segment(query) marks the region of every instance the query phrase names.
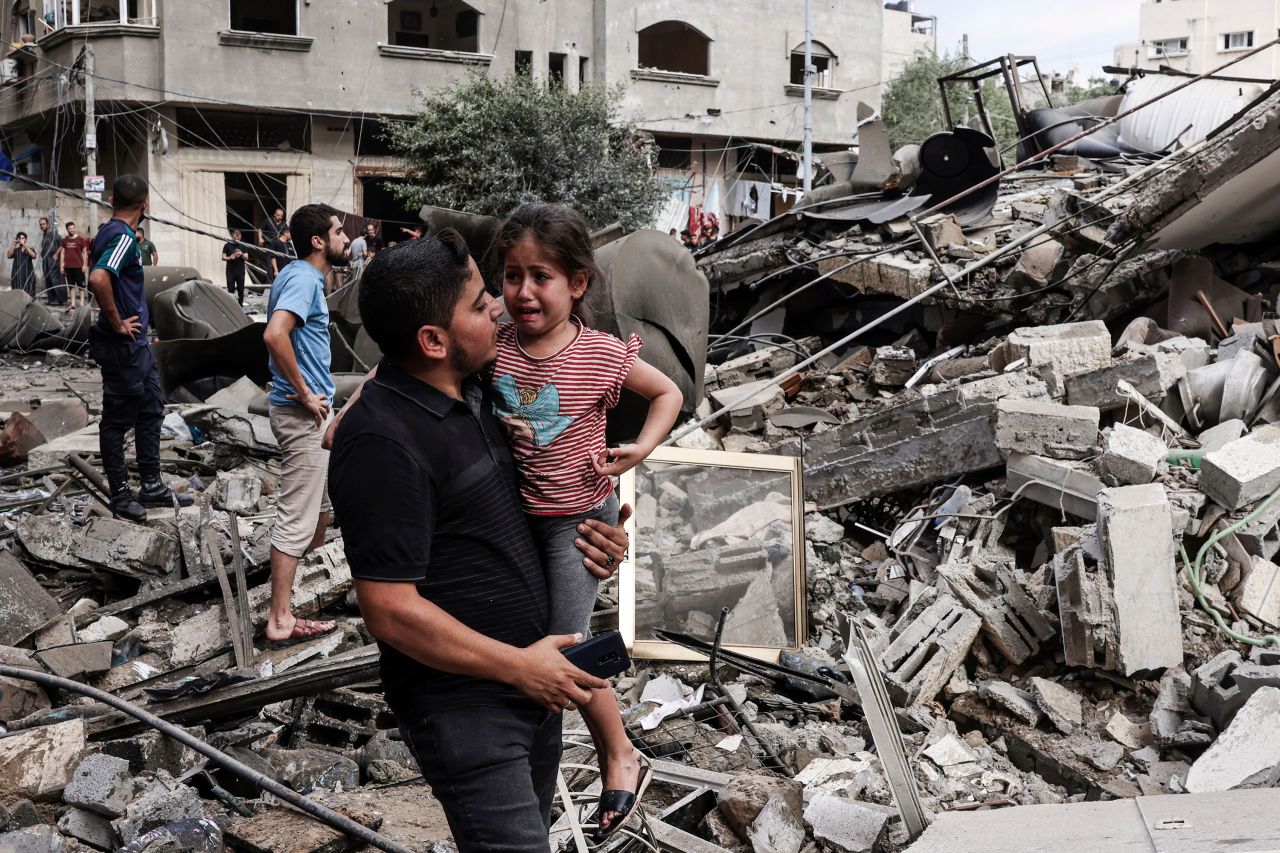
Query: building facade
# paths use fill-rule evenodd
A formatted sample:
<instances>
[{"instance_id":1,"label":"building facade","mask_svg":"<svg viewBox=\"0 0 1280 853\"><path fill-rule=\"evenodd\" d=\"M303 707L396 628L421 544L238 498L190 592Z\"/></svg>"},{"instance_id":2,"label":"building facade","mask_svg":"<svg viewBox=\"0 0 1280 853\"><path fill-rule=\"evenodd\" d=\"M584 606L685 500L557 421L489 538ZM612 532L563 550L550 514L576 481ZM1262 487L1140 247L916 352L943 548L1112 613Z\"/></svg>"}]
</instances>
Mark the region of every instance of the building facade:
<instances>
[{"instance_id":1,"label":"building facade","mask_svg":"<svg viewBox=\"0 0 1280 853\"><path fill-rule=\"evenodd\" d=\"M794 0L737 0L730 4L696 4L683 0L209 0L18 0L0 23L0 39L11 45L0 69L0 127L17 172L67 188L81 190L90 163L108 187L117 174L136 172L150 180L154 214L222 234L232 225L250 235L277 205L287 211L312 200L385 221L384 231L413 220L387 189L400 167L380 137L382 122L410 117L422 92L449 85L477 72L499 78L523 69L562 86L625 83L627 112L661 145L660 169L673 188L669 220L680 203L706 205L725 216L734 185L749 175L770 197L797 183L796 164L802 128L804 7ZM897 63L932 43L925 22L900 3L887 10L881 0L813 0L814 138L818 151L848 148L854 138L858 99L878 107L881 85L894 68L884 60L887 42ZM164 263L183 263L211 276L220 270L218 241L157 224L152 235ZM96 114L86 151L86 103L91 97ZM771 197L755 204L755 213L776 207ZM58 201L81 214L84 206Z\"/></svg>"},{"instance_id":2,"label":"building facade","mask_svg":"<svg viewBox=\"0 0 1280 853\"><path fill-rule=\"evenodd\" d=\"M1115 64L1122 67L1154 70L1163 66L1198 74L1210 71L1242 53L1276 38L1280 33L1280 0L1143 0L1140 12L1138 41L1115 47ZM1231 67L1224 73L1233 77L1247 77L1267 80L1280 79L1280 50L1272 48Z\"/></svg>"}]
</instances>

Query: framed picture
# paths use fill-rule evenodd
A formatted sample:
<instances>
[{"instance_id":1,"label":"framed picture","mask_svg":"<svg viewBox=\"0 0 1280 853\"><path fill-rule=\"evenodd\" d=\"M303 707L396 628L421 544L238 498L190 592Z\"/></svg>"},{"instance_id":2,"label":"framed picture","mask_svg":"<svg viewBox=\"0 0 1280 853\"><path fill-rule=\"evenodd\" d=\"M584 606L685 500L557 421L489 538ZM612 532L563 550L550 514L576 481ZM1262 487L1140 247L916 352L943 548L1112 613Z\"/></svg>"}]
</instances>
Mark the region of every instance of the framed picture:
<instances>
[{"instance_id":1,"label":"framed picture","mask_svg":"<svg viewBox=\"0 0 1280 853\"><path fill-rule=\"evenodd\" d=\"M802 459L793 457L670 448L660 448L620 480L621 499L636 510L627 525L633 546L619 573L619 628L634 658L699 661L701 655L653 637L655 629L665 629L712 641L722 608L728 608L722 646L773 663L782 649L795 649L806 639Z\"/></svg>"},{"instance_id":2,"label":"framed picture","mask_svg":"<svg viewBox=\"0 0 1280 853\"><path fill-rule=\"evenodd\" d=\"M422 15L420 11L401 10L400 15L400 30L416 32L420 31L422 27Z\"/></svg>"}]
</instances>

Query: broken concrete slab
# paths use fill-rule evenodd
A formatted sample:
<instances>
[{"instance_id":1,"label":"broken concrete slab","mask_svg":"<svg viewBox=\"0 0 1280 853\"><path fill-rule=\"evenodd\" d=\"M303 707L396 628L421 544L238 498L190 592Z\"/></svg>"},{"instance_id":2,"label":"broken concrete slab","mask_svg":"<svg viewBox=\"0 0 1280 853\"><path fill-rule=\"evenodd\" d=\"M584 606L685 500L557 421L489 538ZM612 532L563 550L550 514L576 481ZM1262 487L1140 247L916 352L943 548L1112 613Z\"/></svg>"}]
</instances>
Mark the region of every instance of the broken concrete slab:
<instances>
[{"instance_id":1,"label":"broken concrete slab","mask_svg":"<svg viewBox=\"0 0 1280 853\"><path fill-rule=\"evenodd\" d=\"M115 850L118 845L115 832L108 819L99 814L75 807L69 807L58 820L57 827L62 834L73 837L95 849L105 851Z\"/></svg>"},{"instance_id":2,"label":"broken concrete slab","mask_svg":"<svg viewBox=\"0 0 1280 853\"><path fill-rule=\"evenodd\" d=\"M1166 459L1170 450L1163 441L1147 432L1118 423L1104 432L1103 452L1097 463L1104 482L1111 486L1138 485L1150 483L1167 469Z\"/></svg>"},{"instance_id":3,"label":"broken concrete slab","mask_svg":"<svg viewBox=\"0 0 1280 853\"><path fill-rule=\"evenodd\" d=\"M115 519L98 516L92 519L72 546L72 553L80 560L111 572L140 580L174 575L180 567L180 550L178 540L162 530Z\"/></svg>"},{"instance_id":4,"label":"broken concrete slab","mask_svg":"<svg viewBox=\"0 0 1280 853\"><path fill-rule=\"evenodd\" d=\"M1280 689L1264 686L1254 694L1239 711L1230 725L1193 764L1186 780L1186 789L1193 793L1229 790L1248 783L1270 788L1280 777Z\"/></svg>"},{"instance_id":5,"label":"broken concrete slab","mask_svg":"<svg viewBox=\"0 0 1280 853\"><path fill-rule=\"evenodd\" d=\"M870 379L877 385L884 387L900 387L906 384L916 370L917 360L916 354L910 347L884 346L876 348L870 368Z\"/></svg>"},{"instance_id":6,"label":"broken concrete slab","mask_svg":"<svg viewBox=\"0 0 1280 853\"><path fill-rule=\"evenodd\" d=\"M195 789L175 781L165 773L159 773L154 779L151 787L129 803L123 816L114 821L113 825L126 845L153 829L182 820L204 818L204 810L201 798Z\"/></svg>"},{"instance_id":7,"label":"broken concrete slab","mask_svg":"<svg viewBox=\"0 0 1280 853\"><path fill-rule=\"evenodd\" d=\"M1228 509L1238 509L1268 496L1280 488L1280 424L1272 424L1260 428L1251 434L1227 444L1219 450L1206 454L1202 462L1200 487L1215 502Z\"/></svg>"},{"instance_id":8,"label":"broken concrete slab","mask_svg":"<svg viewBox=\"0 0 1280 853\"><path fill-rule=\"evenodd\" d=\"M953 595L982 618L984 632L996 648L1013 663L1019 664L1039 650L1041 644L1057 634L1040 613L1036 606L1009 569L1003 566L983 567L959 562L941 564L935 569Z\"/></svg>"},{"instance_id":9,"label":"broken concrete slab","mask_svg":"<svg viewBox=\"0 0 1280 853\"><path fill-rule=\"evenodd\" d=\"M213 484L213 504L215 508L233 513L246 514L256 512L262 493L262 484L260 476L251 470L242 469L235 471L218 473Z\"/></svg>"},{"instance_id":10,"label":"broken concrete slab","mask_svg":"<svg viewBox=\"0 0 1280 853\"><path fill-rule=\"evenodd\" d=\"M1073 544L1054 556L1053 563L1065 660L1068 665L1107 669L1116 668L1116 630L1111 580L1105 566L1099 563L1082 544Z\"/></svg>"},{"instance_id":11,"label":"broken concrete slab","mask_svg":"<svg viewBox=\"0 0 1280 853\"><path fill-rule=\"evenodd\" d=\"M57 798L71 779L86 750L87 742L87 729L83 720L76 719L23 731L0 739L0 790L8 797L25 797L37 801Z\"/></svg>"},{"instance_id":12,"label":"broken concrete slab","mask_svg":"<svg viewBox=\"0 0 1280 853\"><path fill-rule=\"evenodd\" d=\"M1197 438L1204 453L1213 452L1242 437L1248 431L1245 422L1239 419L1231 419L1220 423L1200 433Z\"/></svg>"},{"instance_id":13,"label":"broken concrete slab","mask_svg":"<svg viewBox=\"0 0 1280 853\"><path fill-rule=\"evenodd\" d=\"M1063 392L1062 380L1068 375L1108 366L1112 360L1112 346L1110 334L1102 320L1093 320L1084 322L1019 328L1009 335L1006 346L1008 364L1023 358L1032 367L1045 366L1051 376L1050 389L1054 396L1060 396Z\"/></svg>"},{"instance_id":14,"label":"broken concrete slab","mask_svg":"<svg viewBox=\"0 0 1280 853\"><path fill-rule=\"evenodd\" d=\"M804 844L806 835L803 823L783 797L774 794L769 800L759 814L746 835L755 853L798 853Z\"/></svg>"},{"instance_id":15,"label":"broken concrete slab","mask_svg":"<svg viewBox=\"0 0 1280 853\"><path fill-rule=\"evenodd\" d=\"M1118 670L1124 675L1178 665L1183 659L1182 636L1177 594L1171 507L1163 488L1155 484L1104 489L1099 495L1099 531L1110 575L1115 616Z\"/></svg>"},{"instance_id":16,"label":"broken concrete slab","mask_svg":"<svg viewBox=\"0 0 1280 853\"><path fill-rule=\"evenodd\" d=\"M81 642L115 641L126 635L131 629L129 624L118 617L108 615L77 631L77 638Z\"/></svg>"},{"instance_id":17,"label":"broken concrete slab","mask_svg":"<svg viewBox=\"0 0 1280 853\"><path fill-rule=\"evenodd\" d=\"M802 792L803 786L799 783L785 778L747 774L739 774L725 784L717 794L718 807L734 831L745 837L761 812L770 800L776 797L781 800L794 815L799 816L803 807Z\"/></svg>"},{"instance_id":18,"label":"broken concrete slab","mask_svg":"<svg viewBox=\"0 0 1280 853\"><path fill-rule=\"evenodd\" d=\"M1118 389L1119 381L1128 382L1141 395L1154 403L1160 402L1186 373L1186 367L1177 354L1156 352L1140 355L1130 355L1092 371L1080 373L1067 377L1065 382L1067 402L1073 405L1095 406L1104 412L1122 409L1132 401Z\"/></svg>"},{"instance_id":19,"label":"broken concrete slab","mask_svg":"<svg viewBox=\"0 0 1280 853\"><path fill-rule=\"evenodd\" d=\"M62 609L57 602L10 551L4 549L0 554L0 645L12 646L22 642L51 619L62 614Z\"/></svg>"},{"instance_id":20,"label":"broken concrete slab","mask_svg":"<svg viewBox=\"0 0 1280 853\"><path fill-rule=\"evenodd\" d=\"M1106 733L1123 746L1136 750L1151 746L1154 742L1150 726L1146 721L1136 722L1117 710L1107 722Z\"/></svg>"},{"instance_id":21,"label":"broken concrete slab","mask_svg":"<svg viewBox=\"0 0 1280 853\"><path fill-rule=\"evenodd\" d=\"M1251 555L1249 567L1235 593L1235 600L1241 608L1258 619L1272 626L1280 625L1280 566L1257 555Z\"/></svg>"},{"instance_id":22,"label":"broken concrete slab","mask_svg":"<svg viewBox=\"0 0 1280 853\"><path fill-rule=\"evenodd\" d=\"M842 853L866 853L874 848L882 839L890 814L864 804L830 795L819 795L808 803L804 811L804 820L811 828L815 839L825 842Z\"/></svg>"},{"instance_id":23,"label":"broken concrete slab","mask_svg":"<svg viewBox=\"0 0 1280 853\"><path fill-rule=\"evenodd\" d=\"M1039 708L1056 728L1064 734L1071 734L1083 725L1083 699L1079 693L1057 682L1042 677L1034 677L1029 680L1030 693Z\"/></svg>"},{"instance_id":24,"label":"broken concrete slab","mask_svg":"<svg viewBox=\"0 0 1280 853\"><path fill-rule=\"evenodd\" d=\"M0 834L0 851L7 853L68 853L74 848L74 842L70 842L51 825L40 825Z\"/></svg>"},{"instance_id":25,"label":"broken concrete slab","mask_svg":"<svg viewBox=\"0 0 1280 853\"><path fill-rule=\"evenodd\" d=\"M1031 726L1037 726L1044 716L1031 694L1007 682L996 680L987 680L978 683L979 697L1000 708Z\"/></svg>"},{"instance_id":26,"label":"broken concrete slab","mask_svg":"<svg viewBox=\"0 0 1280 853\"><path fill-rule=\"evenodd\" d=\"M36 652L37 659L53 674L64 678L79 679L85 676L106 672L111 668L112 650L113 644L110 640L86 643L75 643L43 649Z\"/></svg>"},{"instance_id":27,"label":"broken concrete slab","mask_svg":"<svg viewBox=\"0 0 1280 853\"><path fill-rule=\"evenodd\" d=\"M1007 485L1010 490L1038 503L1082 519L1095 520L1097 516L1096 495L1104 486L1094 467L1085 463L1052 459L1028 454L1012 453L1007 462Z\"/></svg>"},{"instance_id":28,"label":"broken concrete slab","mask_svg":"<svg viewBox=\"0 0 1280 853\"><path fill-rule=\"evenodd\" d=\"M133 795L134 787L128 761L114 756L97 753L84 758L77 766L63 793L63 802L112 818L117 817L124 813Z\"/></svg>"},{"instance_id":29,"label":"broken concrete slab","mask_svg":"<svg viewBox=\"0 0 1280 853\"><path fill-rule=\"evenodd\" d=\"M1048 401L1019 399L1002 399L997 404L996 444L1002 451L1032 454L1062 459L1082 459L1094 452L1097 443L1100 412L1096 407L1068 406Z\"/></svg>"}]
</instances>

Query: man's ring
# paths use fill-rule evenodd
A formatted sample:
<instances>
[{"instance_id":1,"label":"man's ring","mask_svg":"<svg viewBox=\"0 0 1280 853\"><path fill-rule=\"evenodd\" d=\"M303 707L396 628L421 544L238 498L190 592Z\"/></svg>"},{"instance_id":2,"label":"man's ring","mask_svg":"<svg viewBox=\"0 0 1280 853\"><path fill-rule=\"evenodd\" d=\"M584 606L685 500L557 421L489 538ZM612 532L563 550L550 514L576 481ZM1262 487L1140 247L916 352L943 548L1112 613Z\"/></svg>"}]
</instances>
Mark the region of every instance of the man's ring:
<instances>
[{"instance_id":1,"label":"man's ring","mask_svg":"<svg viewBox=\"0 0 1280 853\"><path fill-rule=\"evenodd\" d=\"M615 564L616 560L611 554L607 559L605 563L605 568L611 567Z\"/></svg>"}]
</instances>

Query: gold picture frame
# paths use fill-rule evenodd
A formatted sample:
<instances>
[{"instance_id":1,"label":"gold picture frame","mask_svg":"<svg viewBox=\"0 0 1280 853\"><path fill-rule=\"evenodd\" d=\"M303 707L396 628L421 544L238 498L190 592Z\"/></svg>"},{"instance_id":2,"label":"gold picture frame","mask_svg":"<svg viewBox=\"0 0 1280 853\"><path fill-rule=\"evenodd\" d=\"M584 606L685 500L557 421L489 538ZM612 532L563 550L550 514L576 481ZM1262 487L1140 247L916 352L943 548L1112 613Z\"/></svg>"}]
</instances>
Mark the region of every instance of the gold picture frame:
<instances>
[{"instance_id":1,"label":"gold picture frame","mask_svg":"<svg viewBox=\"0 0 1280 853\"><path fill-rule=\"evenodd\" d=\"M636 510L627 524L632 549L619 569L619 629L633 658L696 662L706 657L675 644L652 638L652 629L660 627L711 641L721 606L731 606L722 647L762 660L776 662L781 650L798 648L807 638L803 473L802 460L797 457L662 447L620 478L620 499ZM716 495L715 485L725 486L730 495ZM742 495L740 507L733 501Z\"/></svg>"}]
</instances>

